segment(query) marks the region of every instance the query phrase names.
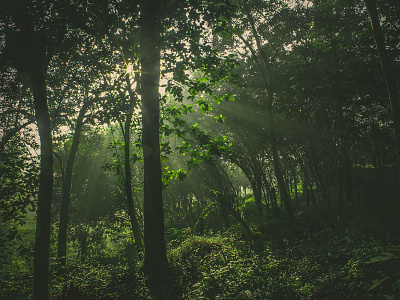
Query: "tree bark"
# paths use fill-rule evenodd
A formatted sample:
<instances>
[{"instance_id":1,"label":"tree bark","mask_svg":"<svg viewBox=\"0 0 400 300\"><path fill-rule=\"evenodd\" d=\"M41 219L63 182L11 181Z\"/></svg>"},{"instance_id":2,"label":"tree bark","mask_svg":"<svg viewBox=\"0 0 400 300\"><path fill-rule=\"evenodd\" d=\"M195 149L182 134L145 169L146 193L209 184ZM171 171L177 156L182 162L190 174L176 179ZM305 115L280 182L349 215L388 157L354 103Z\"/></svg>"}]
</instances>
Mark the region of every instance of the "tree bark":
<instances>
[{"instance_id":1,"label":"tree bark","mask_svg":"<svg viewBox=\"0 0 400 300\"><path fill-rule=\"evenodd\" d=\"M41 69L34 71L32 69L31 76L32 88L36 118L40 139L41 156L40 157L40 178L38 200L34 254L33 294L34 300L39 300L48 299L49 256L50 244L51 209L52 197L53 175L53 162L52 139L46 92L46 85L44 76L45 72Z\"/></svg>"},{"instance_id":2,"label":"tree bark","mask_svg":"<svg viewBox=\"0 0 400 300\"><path fill-rule=\"evenodd\" d=\"M160 39L159 26L159 9L160 1L156 0L142 1L141 16L140 46L141 68L141 80L142 122L142 140L144 160L144 233L145 255L143 268L144 272L151 276L155 276L160 275L167 266L166 250L164 236L164 223L162 189L162 176L160 156L159 133L159 90L160 64L160 52L159 43Z\"/></svg>"},{"instance_id":3,"label":"tree bark","mask_svg":"<svg viewBox=\"0 0 400 300\"><path fill-rule=\"evenodd\" d=\"M400 101L399 92L397 86L395 70L392 66L389 56L387 52L383 33L381 27L376 4L376 0L364 0L370 17L371 26L372 28L376 46L381 66L388 94L392 112L394 124L395 135L397 150L397 162L399 181L400 179Z\"/></svg>"}]
</instances>

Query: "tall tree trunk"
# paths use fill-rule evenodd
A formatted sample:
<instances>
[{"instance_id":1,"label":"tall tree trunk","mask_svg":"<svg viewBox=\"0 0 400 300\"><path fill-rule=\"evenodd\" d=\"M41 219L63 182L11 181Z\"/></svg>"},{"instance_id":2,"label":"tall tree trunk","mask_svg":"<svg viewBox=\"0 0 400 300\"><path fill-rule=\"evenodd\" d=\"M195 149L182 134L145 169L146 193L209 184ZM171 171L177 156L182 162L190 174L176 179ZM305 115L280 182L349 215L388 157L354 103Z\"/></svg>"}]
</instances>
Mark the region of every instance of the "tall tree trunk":
<instances>
[{"instance_id":1,"label":"tall tree trunk","mask_svg":"<svg viewBox=\"0 0 400 300\"><path fill-rule=\"evenodd\" d=\"M378 54L385 81L390 103L393 116L396 143L397 147L397 162L399 181L400 179L400 99L396 81L397 79L395 72L388 54L387 53L383 34L380 26L380 22L379 18L376 4L376 0L364 0L368 11Z\"/></svg>"},{"instance_id":2,"label":"tall tree trunk","mask_svg":"<svg viewBox=\"0 0 400 300\"><path fill-rule=\"evenodd\" d=\"M5 55L19 72L24 72L30 76L35 112L35 117L38 129L40 141L40 174L38 198L34 255L33 284L33 300L39 300L48 299L49 260L50 244L51 212L53 179L53 162L52 139L50 120L47 101L45 76L48 63L52 55L52 52L49 46L50 42L47 33L32 31L33 25L28 23L21 27L19 31L8 32L6 38L6 48ZM22 13L19 17L25 18L26 16ZM18 14L24 11L23 6Z\"/></svg>"},{"instance_id":3,"label":"tall tree trunk","mask_svg":"<svg viewBox=\"0 0 400 300\"><path fill-rule=\"evenodd\" d=\"M124 128L124 141L125 145L124 150L125 181L125 188L127 205L127 209L131 223L132 231L137 249L138 253L143 252L144 248L142 234L135 207L134 202L132 190L132 176L130 162L130 131L131 121L134 109L136 105L136 99L129 87L130 97L130 105L128 113L126 117ZM129 79L127 79L128 87L130 84Z\"/></svg>"},{"instance_id":4,"label":"tall tree trunk","mask_svg":"<svg viewBox=\"0 0 400 300\"><path fill-rule=\"evenodd\" d=\"M73 168L75 161L76 156L79 146L81 133L85 115L91 103L92 102L85 102L81 108L77 119L74 133L73 140L70 151L68 157L65 174L63 172L62 181L63 191L60 212L60 216L58 238L58 243L57 256L62 267L66 267L67 245L67 235L68 227L69 211L71 200L71 192L72 184ZM60 159L59 159L61 164L61 157Z\"/></svg>"},{"instance_id":5,"label":"tall tree trunk","mask_svg":"<svg viewBox=\"0 0 400 300\"><path fill-rule=\"evenodd\" d=\"M167 266L166 250L164 236L164 223L162 189L162 176L160 156L159 133L159 90L160 64L160 51L159 44L160 40L159 25L159 11L160 1L156 0L148 0L142 1L141 14L140 48L141 66L141 73L142 129L142 140L144 159L144 234L145 254L143 270L150 276L158 276Z\"/></svg>"},{"instance_id":6,"label":"tall tree trunk","mask_svg":"<svg viewBox=\"0 0 400 300\"><path fill-rule=\"evenodd\" d=\"M52 139L46 92L45 71L41 69L32 71L30 75L31 79L37 125L40 138L40 147L41 151L40 160L40 178L37 211L36 229L34 253L33 295L34 300L39 300L48 299L49 256L50 244L51 210L53 178L53 162Z\"/></svg>"}]
</instances>

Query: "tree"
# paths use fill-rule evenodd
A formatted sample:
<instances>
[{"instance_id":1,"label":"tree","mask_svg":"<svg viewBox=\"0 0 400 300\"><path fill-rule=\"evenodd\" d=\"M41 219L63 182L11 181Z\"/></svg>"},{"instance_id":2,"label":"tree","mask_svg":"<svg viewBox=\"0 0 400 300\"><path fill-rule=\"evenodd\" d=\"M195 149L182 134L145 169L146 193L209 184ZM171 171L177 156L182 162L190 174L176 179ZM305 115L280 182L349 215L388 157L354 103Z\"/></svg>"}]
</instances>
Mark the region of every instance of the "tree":
<instances>
[{"instance_id":1,"label":"tree","mask_svg":"<svg viewBox=\"0 0 400 300\"><path fill-rule=\"evenodd\" d=\"M34 3L6 1L2 6L2 12L7 22L5 58L9 61L10 65L22 73L27 74L30 80L35 112L35 117L40 139L40 179L37 208L37 215L34 258L34 272L33 276L34 290L33 295L34 299L48 299L48 291L50 236L51 212L53 177L53 164L52 137L46 91L46 82L45 78L48 64L53 55L55 46L61 42L65 32L65 21L60 14L54 14L49 17L45 14L51 9L55 12L60 12L59 2L53 6L47 2Z\"/></svg>"},{"instance_id":2,"label":"tree","mask_svg":"<svg viewBox=\"0 0 400 300\"><path fill-rule=\"evenodd\" d=\"M142 141L144 164L144 239L145 249L144 264L143 268L145 272L151 276L159 276L167 266L167 261L164 234L164 222L162 192L162 176L160 156L159 133L159 94L160 62L160 19L159 10L161 4L159 0L142 1L140 27L140 48L141 70L141 92L142 114Z\"/></svg>"},{"instance_id":3,"label":"tree","mask_svg":"<svg viewBox=\"0 0 400 300\"><path fill-rule=\"evenodd\" d=\"M135 240L135 242L138 252L139 253L143 251L143 240L140 223L139 222L134 202L132 190L132 180L131 163L130 140L131 134L130 136L132 117L135 109L137 105L137 95L133 91L131 87L131 83L129 78L129 74L126 74L126 81L127 87L129 94L129 107L126 115L124 127L123 128L121 123L121 127L124 138L124 162L125 178L124 182L127 204L127 209L131 224L132 230Z\"/></svg>"},{"instance_id":4,"label":"tree","mask_svg":"<svg viewBox=\"0 0 400 300\"><path fill-rule=\"evenodd\" d=\"M257 6L250 1L238 1L237 5L241 11L241 15L244 21L236 21L240 23L237 27L232 23L231 34L236 35L241 41L243 46L247 48L251 55L257 67L258 71L261 75L264 88L264 104L269 133L269 141L271 146L272 162L282 201L284 203L287 215L290 219L294 218L290 197L288 194L283 176L280 154L278 150L278 138L276 132L276 126L274 118L273 107L274 97L276 97L276 88L271 81L271 71L274 60L273 52L277 53L279 49L283 47L281 41L278 41L277 45L271 45L269 48L264 45L253 14L259 14L262 9L268 10L269 4L263 2L262 4ZM285 5L280 1L276 1L281 10L285 12ZM245 38L243 34L246 30L252 34ZM259 28L266 26L259 19ZM266 52L270 53L271 57L267 56ZM280 14L279 10L273 13ZM271 19L275 16L267 16ZM264 40L268 39L264 36Z\"/></svg>"},{"instance_id":5,"label":"tree","mask_svg":"<svg viewBox=\"0 0 400 300\"><path fill-rule=\"evenodd\" d=\"M57 55L50 66L50 79L51 93L49 97L53 105L51 109L53 129L57 136L54 154L60 164L62 183L62 196L59 216L58 241L57 255L61 266L65 267L67 262L67 238L71 201L71 192L73 185L73 172L82 134L85 130L85 124L90 123L95 124L95 118L99 117L98 110L104 100L100 95L107 87L106 81L108 77L104 75L106 70L111 70L110 63L103 62L100 58L108 54L112 63L113 61L110 53L97 50L99 43L90 39L90 35L81 30L75 28L69 32L62 46L67 48L64 52ZM66 137L72 134L71 143L66 142ZM96 58L92 57L96 54ZM65 156L61 153L65 152Z\"/></svg>"},{"instance_id":6,"label":"tree","mask_svg":"<svg viewBox=\"0 0 400 300\"><path fill-rule=\"evenodd\" d=\"M35 116L40 138L41 155L40 166L40 179L38 199L37 222L35 242L34 269L34 299L46 299L48 296L48 276L50 240L51 209L53 176L52 139L49 114L47 103L45 77L48 59L47 54L48 39L45 34L29 30L33 28L33 24L29 24L25 32L12 32L8 33L7 48L8 53L15 53L9 58L13 64L19 71L27 73L31 80L35 111ZM26 53L26 49L32 50Z\"/></svg>"},{"instance_id":7,"label":"tree","mask_svg":"<svg viewBox=\"0 0 400 300\"><path fill-rule=\"evenodd\" d=\"M57 255L60 261L60 265L66 267L67 247L67 235L69 215L69 211L71 200L71 194L73 169L80 141L80 137L85 120L85 115L92 102L87 100L82 106L77 117L73 137L72 144L68 156L65 168L64 169L63 160L57 152L53 152L59 161L61 167L62 181L62 198L61 202L59 226L58 237L58 244Z\"/></svg>"}]
</instances>

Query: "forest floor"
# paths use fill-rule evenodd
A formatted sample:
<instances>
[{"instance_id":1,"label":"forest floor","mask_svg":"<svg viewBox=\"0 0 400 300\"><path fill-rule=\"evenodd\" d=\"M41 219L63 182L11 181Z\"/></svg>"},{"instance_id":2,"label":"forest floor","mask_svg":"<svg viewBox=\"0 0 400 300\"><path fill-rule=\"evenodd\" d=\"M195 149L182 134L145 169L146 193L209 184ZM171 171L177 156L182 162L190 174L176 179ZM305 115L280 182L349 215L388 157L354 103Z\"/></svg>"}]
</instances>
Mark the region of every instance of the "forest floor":
<instances>
[{"instance_id":1,"label":"forest floor","mask_svg":"<svg viewBox=\"0 0 400 300\"><path fill-rule=\"evenodd\" d=\"M165 284L158 284L159 299L400 299L400 204L388 204L358 214L344 213L339 216L317 213L303 213L297 216L296 221L292 223L284 220L272 220L253 224L254 235L250 237L243 235L237 226L226 232L199 237L184 231L178 231L168 236L169 260L171 264L170 274ZM148 282L140 271L139 262L130 260L97 260L93 258L85 263L71 265L66 273L61 275L52 270L51 290L54 299L152 299ZM29 259L18 258L14 260L0 271L0 299L28 299L31 292L31 273ZM63 293L68 293L70 298L60 298Z\"/></svg>"},{"instance_id":2,"label":"forest floor","mask_svg":"<svg viewBox=\"0 0 400 300\"><path fill-rule=\"evenodd\" d=\"M245 238L234 233L223 235L219 238L189 238L180 246L170 252L170 258L179 279L185 299L400 299L400 205L390 204L384 207L356 215L343 214L339 217L317 214L311 215L301 214L294 223L278 220L266 222L258 228L260 232L255 232L251 238Z\"/></svg>"}]
</instances>

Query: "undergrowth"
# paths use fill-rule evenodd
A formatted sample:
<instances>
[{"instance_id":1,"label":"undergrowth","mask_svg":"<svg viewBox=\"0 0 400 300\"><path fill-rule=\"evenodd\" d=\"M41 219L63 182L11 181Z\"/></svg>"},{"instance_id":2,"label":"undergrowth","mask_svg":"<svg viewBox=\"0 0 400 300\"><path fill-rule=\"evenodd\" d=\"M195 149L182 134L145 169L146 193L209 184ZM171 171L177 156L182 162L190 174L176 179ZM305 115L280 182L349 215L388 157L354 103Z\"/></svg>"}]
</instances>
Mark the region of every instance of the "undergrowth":
<instances>
[{"instance_id":1,"label":"undergrowth","mask_svg":"<svg viewBox=\"0 0 400 300\"><path fill-rule=\"evenodd\" d=\"M390 207L385 210L371 212L356 216L350 214L338 216L318 216L304 213L298 216L294 223L282 220L272 220L259 224L253 224L254 236L246 236L233 229L222 233L204 236L195 236L188 230L173 233L179 237L179 243L171 234L168 252L170 266L170 276L165 284L167 290L162 299L372 299L400 299L400 251L399 220L395 217L398 207ZM140 270L140 262L107 263L93 260L81 264L71 265L63 275L52 273L51 292L54 298L65 293L66 288L75 287L84 299L152 299L146 279ZM29 299L31 288L30 270L21 267L5 268L0 272L0 299Z\"/></svg>"}]
</instances>

